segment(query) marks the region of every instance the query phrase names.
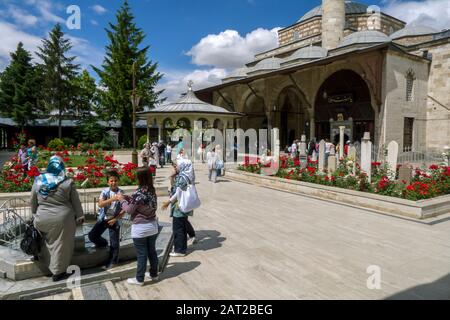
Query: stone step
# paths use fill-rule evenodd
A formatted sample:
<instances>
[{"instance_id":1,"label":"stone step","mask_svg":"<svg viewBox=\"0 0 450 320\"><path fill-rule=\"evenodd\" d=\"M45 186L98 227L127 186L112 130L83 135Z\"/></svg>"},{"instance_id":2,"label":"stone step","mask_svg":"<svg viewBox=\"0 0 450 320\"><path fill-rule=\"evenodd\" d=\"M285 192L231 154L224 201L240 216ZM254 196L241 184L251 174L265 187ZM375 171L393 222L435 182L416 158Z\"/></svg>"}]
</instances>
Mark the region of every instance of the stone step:
<instances>
[{"instance_id":1,"label":"stone step","mask_svg":"<svg viewBox=\"0 0 450 320\"><path fill-rule=\"evenodd\" d=\"M8 266L7 273L9 279L0 279L0 300L35 299L64 293L69 290L65 281L53 283L51 278L43 277L43 274L29 258L19 252L15 252L16 256L9 256L5 258L0 252L0 259L4 264ZM115 281L125 280L130 277L135 276L137 264L135 259L136 257L134 246L130 243L127 249L121 249L121 258L125 261L129 261L111 270L105 271L98 267L108 257L108 249L103 249L98 251L91 248L82 254L74 256L73 264L82 266L82 275L80 281L80 285L88 285L96 282ZM161 223L163 227L156 244L156 248L158 252L160 272L163 272L167 264L173 241L171 225ZM25 277L29 279L21 281L14 281L10 279L15 277ZM6 255L14 250L4 249L3 253ZM35 275L31 278L28 278L28 274ZM95 267L88 267L91 265Z\"/></svg>"}]
</instances>

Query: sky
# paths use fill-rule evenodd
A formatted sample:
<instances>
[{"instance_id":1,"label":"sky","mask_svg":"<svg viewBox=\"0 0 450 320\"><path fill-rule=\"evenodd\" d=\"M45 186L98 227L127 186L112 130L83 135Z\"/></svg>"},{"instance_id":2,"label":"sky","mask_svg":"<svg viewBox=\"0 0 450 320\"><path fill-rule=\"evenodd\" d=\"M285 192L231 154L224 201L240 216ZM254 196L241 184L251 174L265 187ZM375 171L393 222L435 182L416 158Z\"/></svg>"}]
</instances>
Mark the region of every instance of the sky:
<instances>
[{"instance_id":1,"label":"sky","mask_svg":"<svg viewBox=\"0 0 450 320\"><path fill-rule=\"evenodd\" d=\"M143 45L150 45L149 59L158 63L158 71L165 75L158 85L158 89L166 89L164 94L170 102L176 100L182 92L186 91L187 80L194 80L194 89L199 89L219 83L226 74L252 60L255 54L277 47L277 30L292 25L311 9L321 4L321 0L132 0L128 0L138 27L144 30L146 37ZM124 0L0 0L0 72L9 62L9 53L15 50L18 42L22 41L27 49L33 54L55 24L59 22L63 25L63 30L73 43L72 54L78 56L77 62L89 71L94 78L99 79L90 66L100 66L104 57L104 47L109 43L105 30L110 22L115 23L115 13ZM382 11L409 23L430 25L440 30L450 28L450 0L425 0L419 1L397 0L359 0L358 2L379 6ZM73 12L66 13L70 5L78 6L81 14L80 29L68 29L66 22Z\"/></svg>"}]
</instances>

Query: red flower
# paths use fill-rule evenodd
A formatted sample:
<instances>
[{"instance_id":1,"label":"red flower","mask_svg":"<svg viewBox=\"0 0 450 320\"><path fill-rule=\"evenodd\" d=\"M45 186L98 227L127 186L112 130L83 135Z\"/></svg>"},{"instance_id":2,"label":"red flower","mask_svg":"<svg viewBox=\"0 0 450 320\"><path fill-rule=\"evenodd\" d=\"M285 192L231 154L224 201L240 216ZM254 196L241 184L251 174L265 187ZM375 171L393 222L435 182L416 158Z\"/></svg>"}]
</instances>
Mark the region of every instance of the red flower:
<instances>
[{"instance_id":1,"label":"red flower","mask_svg":"<svg viewBox=\"0 0 450 320\"><path fill-rule=\"evenodd\" d=\"M27 175L30 177L36 177L40 176L40 173L37 167L30 167L32 168L28 171Z\"/></svg>"},{"instance_id":2,"label":"red flower","mask_svg":"<svg viewBox=\"0 0 450 320\"><path fill-rule=\"evenodd\" d=\"M435 165L432 165L428 168L431 170L439 170L439 166Z\"/></svg>"}]
</instances>

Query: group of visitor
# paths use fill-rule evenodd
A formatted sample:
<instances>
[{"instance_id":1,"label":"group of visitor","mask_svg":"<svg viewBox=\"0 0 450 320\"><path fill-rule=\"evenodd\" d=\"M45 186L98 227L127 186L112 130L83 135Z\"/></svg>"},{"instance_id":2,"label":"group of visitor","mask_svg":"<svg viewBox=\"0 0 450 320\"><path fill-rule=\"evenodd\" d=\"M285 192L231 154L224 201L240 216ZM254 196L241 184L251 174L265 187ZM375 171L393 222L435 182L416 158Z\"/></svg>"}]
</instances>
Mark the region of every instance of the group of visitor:
<instances>
[{"instance_id":1,"label":"group of visitor","mask_svg":"<svg viewBox=\"0 0 450 320\"><path fill-rule=\"evenodd\" d=\"M140 152L140 156L143 166L151 168L151 172L156 175L156 170L158 167L163 168L168 163L172 163L172 147L169 145L166 146L162 140L158 143L155 142L151 144L145 142L143 150Z\"/></svg>"},{"instance_id":2,"label":"group of visitor","mask_svg":"<svg viewBox=\"0 0 450 320\"><path fill-rule=\"evenodd\" d=\"M128 284L143 285L146 277L152 281L158 281L158 257L156 249L156 242L159 232L157 213L157 197L153 182L153 176L149 168L144 166L137 169L137 178L139 186L135 192L130 196L125 195L119 184L120 177L117 172L112 171L107 174L107 182L109 187L102 191L99 200L98 220L88 235L91 242L98 248L109 247L109 256L103 267L106 271L118 266L120 255L120 247L121 221L127 214L132 222L131 233L137 256L137 269L135 277L128 279ZM54 155L50 160L46 172L37 177L33 186L31 200L31 208L34 219L33 224L42 236L42 242L38 260L48 267L54 282L64 280L69 276L66 272L71 262L74 250L76 227L84 223L84 214L78 193L72 179L67 177L63 158ZM192 240L192 244L196 243L195 231L187 218L193 215L193 210L199 207L200 203L198 196L195 200L198 205L188 210L182 211L186 204L182 207L180 201L183 196L186 200L186 193L190 194L188 199L192 199L192 189L195 189L195 172L191 161L185 159L181 151L181 157L172 164L173 171L170 177L172 186L170 192L170 200L163 205L163 209L170 207L170 214L173 219L174 249L170 256L175 257L186 256L189 236ZM109 233L109 242L101 236L107 229ZM147 273L147 259L150 263L150 269Z\"/></svg>"},{"instance_id":3,"label":"group of visitor","mask_svg":"<svg viewBox=\"0 0 450 320\"><path fill-rule=\"evenodd\" d=\"M36 146L36 142L34 139L30 139L27 146L25 143L21 143L18 154L18 158L21 164L25 174L32 168L30 167L36 166L38 159L38 149Z\"/></svg>"},{"instance_id":4,"label":"group of visitor","mask_svg":"<svg viewBox=\"0 0 450 320\"><path fill-rule=\"evenodd\" d=\"M316 138L312 138L307 145L306 152L309 159L316 162L319 156L320 142ZM341 149L340 142L336 145L331 142L328 138L324 139L325 143L325 163L327 164L329 156L333 154L339 154ZM285 151L286 154L291 155L289 156L297 160L300 156L300 147L301 143L300 140L295 140L291 146L286 146ZM351 145L351 141L347 141L344 146L344 155L348 155L348 150Z\"/></svg>"}]
</instances>

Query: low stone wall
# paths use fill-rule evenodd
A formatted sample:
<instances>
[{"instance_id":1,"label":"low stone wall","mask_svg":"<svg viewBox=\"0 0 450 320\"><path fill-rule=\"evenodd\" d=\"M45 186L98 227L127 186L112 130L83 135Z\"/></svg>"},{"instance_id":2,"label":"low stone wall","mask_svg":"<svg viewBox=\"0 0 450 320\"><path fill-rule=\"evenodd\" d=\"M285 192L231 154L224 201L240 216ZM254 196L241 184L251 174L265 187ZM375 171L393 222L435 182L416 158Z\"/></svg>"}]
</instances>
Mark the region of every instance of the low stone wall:
<instances>
[{"instance_id":1,"label":"low stone wall","mask_svg":"<svg viewBox=\"0 0 450 320\"><path fill-rule=\"evenodd\" d=\"M80 195L80 200L84 203L88 202L92 202L98 199L101 193L104 188L97 188L95 189L78 189L79 197ZM25 192L23 193L0 193L0 205L6 201L13 199L20 199L29 202L30 200L30 192ZM163 197L168 195L168 190L167 186L156 186L156 192L158 197ZM137 186L127 186L123 187L120 187L125 193L130 195L136 190Z\"/></svg>"},{"instance_id":2,"label":"low stone wall","mask_svg":"<svg viewBox=\"0 0 450 320\"><path fill-rule=\"evenodd\" d=\"M433 199L418 201L413 201L350 190L302 182L283 179L248 173L236 170L227 170L227 178L234 180L258 185L289 192L312 196L322 199L335 201L345 205L378 211L378 212L403 216L422 220L445 214L450 213L450 195L440 197Z\"/></svg>"}]
</instances>

